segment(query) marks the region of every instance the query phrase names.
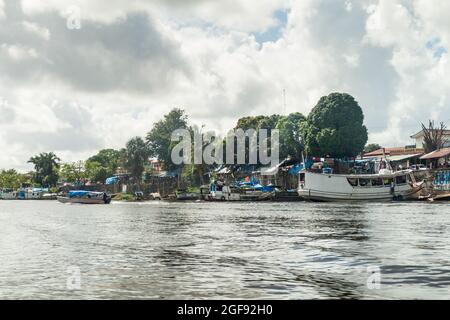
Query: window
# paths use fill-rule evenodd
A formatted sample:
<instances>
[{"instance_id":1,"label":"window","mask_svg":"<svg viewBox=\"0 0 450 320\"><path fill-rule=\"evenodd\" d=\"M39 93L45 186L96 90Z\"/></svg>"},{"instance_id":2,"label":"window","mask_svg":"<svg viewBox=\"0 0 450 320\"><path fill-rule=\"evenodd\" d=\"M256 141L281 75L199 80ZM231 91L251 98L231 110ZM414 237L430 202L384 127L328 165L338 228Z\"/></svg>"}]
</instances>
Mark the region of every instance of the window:
<instances>
[{"instance_id":1,"label":"window","mask_svg":"<svg viewBox=\"0 0 450 320\"><path fill-rule=\"evenodd\" d=\"M359 179L359 185L362 187L370 186L370 179Z\"/></svg>"},{"instance_id":2,"label":"window","mask_svg":"<svg viewBox=\"0 0 450 320\"><path fill-rule=\"evenodd\" d=\"M304 183L305 179L305 173L300 173L300 182L303 183Z\"/></svg>"},{"instance_id":3,"label":"window","mask_svg":"<svg viewBox=\"0 0 450 320\"><path fill-rule=\"evenodd\" d=\"M378 179L372 179L372 186L383 186L383 180L380 178L376 178Z\"/></svg>"},{"instance_id":4,"label":"window","mask_svg":"<svg viewBox=\"0 0 450 320\"><path fill-rule=\"evenodd\" d=\"M407 181L406 176L407 175L403 175L401 176L397 176L396 179L396 184L399 185L406 184Z\"/></svg>"},{"instance_id":5,"label":"window","mask_svg":"<svg viewBox=\"0 0 450 320\"><path fill-rule=\"evenodd\" d=\"M358 184L358 179L354 178L347 178L348 181L351 186L356 187Z\"/></svg>"},{"instance_id":6,"label":"window","mask_svg":"<svg viewBox=\"0 0 450 320\"><path fill-rule=\"evenodd\" d=\"M383 181L385 187L391 187L393 179L391 178L384 178Z\"/></svg>"}]
</instances>

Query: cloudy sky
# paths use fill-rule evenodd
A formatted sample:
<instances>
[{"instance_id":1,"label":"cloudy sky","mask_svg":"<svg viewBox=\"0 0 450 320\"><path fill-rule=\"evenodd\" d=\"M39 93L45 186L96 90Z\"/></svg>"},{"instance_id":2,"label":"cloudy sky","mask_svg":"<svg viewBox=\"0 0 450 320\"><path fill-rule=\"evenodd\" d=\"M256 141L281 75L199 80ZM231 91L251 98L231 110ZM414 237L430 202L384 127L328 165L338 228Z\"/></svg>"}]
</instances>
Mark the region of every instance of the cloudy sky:
<instances>
[{"instance_id":1,"label":"cloudy sky","mask_svg":"<svg viewBox=\"0 0 450 320\"><path fill-rule=\"evenodd\" d=\"M156 120L173 107L186 108L192 122L222 132L233 126L237 118L248 115L297 112L307 114L321 96L337 91L350 93L357 99L364 111L371 141L388 147L411 143L409 136L419 130L420 124L430 118L450 124L450 66L448 49L450 45L450 1L408 0L223 0L219 1L199 0L69 0L0 0L0 168L28 169L26 162L30 156L39 152L54 151L65 161L83 159L105 147L119 148L132 136L145 134ZM74 28L79 9L81 29ZM283 102L283 89L286 93L286 106Z\"/></svg>"}]
</instances>

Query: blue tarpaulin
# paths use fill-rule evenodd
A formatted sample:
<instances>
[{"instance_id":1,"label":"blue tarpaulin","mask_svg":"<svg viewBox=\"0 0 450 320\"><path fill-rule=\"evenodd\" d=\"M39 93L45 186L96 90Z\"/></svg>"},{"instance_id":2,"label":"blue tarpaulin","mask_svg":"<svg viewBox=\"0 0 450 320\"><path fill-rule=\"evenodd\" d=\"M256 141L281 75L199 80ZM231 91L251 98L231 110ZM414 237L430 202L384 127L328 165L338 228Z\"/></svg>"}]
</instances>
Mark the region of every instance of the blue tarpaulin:
<instances>
[{"instance_id":1,"label":"blue tarpaulin","mask_svg":"<svg viewBox=\"0 0 450 320\"><path fill-rule=\"evenodd\" d=\"M288 170L288 173L293 175L297 175L300 171L304 169L304 166L302 162L301 164L297 164L293 166L293 167Z\"/></svg>"},{"instance_id":2,"label":"blue tarpaulin","mask_svg":"<svg viewBox=\"0 0 450 320\"><path fill-rule=\"evenodd\" d=\"M69 198L79 197L83 197L87 195L88 193L89 195L89 191L79 190L75 190L77 191L69 191Z\"/></svg>"},{"instance_id":3,"label":"blue tarpaulin","mask_svg":"<svg viewBox=\"0 0 450 320\"><path fill-rule=\"evenodd\" d=\"M115 177L111 177L107 178L105 183L106 185L110 185L117 184L119 179L117 178L119 177L113 176Z\"/></svg>"}]
</instances>

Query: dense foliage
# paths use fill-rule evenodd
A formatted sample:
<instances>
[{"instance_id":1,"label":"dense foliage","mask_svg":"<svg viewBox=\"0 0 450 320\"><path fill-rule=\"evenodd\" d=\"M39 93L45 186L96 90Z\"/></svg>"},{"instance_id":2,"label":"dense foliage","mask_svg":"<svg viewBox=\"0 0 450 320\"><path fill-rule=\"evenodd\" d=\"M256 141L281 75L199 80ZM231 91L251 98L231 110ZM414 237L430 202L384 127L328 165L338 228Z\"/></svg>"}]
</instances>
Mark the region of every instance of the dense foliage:
<instances>
[{"instance_id":1,"label":"dense foliage","mask_svg":"<svg viewBox=\"0 0 450 320\"><path fill-rule=\"evenodd\" d=\"M60 159L52 152L47 153L41 153L38 155L31 157L28 162L34 164L35 172L33 180L36 184L45 187L53 187L57 184L59 176L59 166Z\"/></svg>"},{"instance_id":2,"label":"dense foliage","mask_svg":"<svg viewBox=\"0 0 450 320\"><path fill-rule=\"evenodd\" d=\"M368 139L367 128L363 125L364 116L361 108L354 98L348 94L342 93L333 93L329 95L322 97L309 114L306 121L302 125L302 134L304 139L306 152L310 156L325 156L339 158L347 158L354 157L363 151L365 145Z\"/></svg>"},{"instance_id":3,"label":"dense foliage","mask_svg":"<svg viewBox=\"0 0 450 320\"><path fill-rule=\"evenodd\" d=\"M26 176L26 175L18 173L15 169L12 169L8 170L1 170L0 173L0 189L18 189L24 183L25 183L29 182Z\"/></svg>"},{"instance_id":4,"label":"dense foliage","mask_svg":"<svg viewBox=\"0 0 450 320\"><path fill-rule=\"evenodd\" d=\"M126 159L125 166L128 171L132 177L136 179L137 183L141 181L143 173L145 169L145 165L147 164L149 155L149 150L144 140L140 137L134 137L127 142L125 150L126 152Z\"/></svg>"},{"instance_id":5,"label":"dense foliage","mask_svg":"<svg viewBox=\"0 0 450 320\"><path fill-rule=\"evenodd\" d=\"M163 119L155 123L152 129L147 133L146 140L148 147L149 154L154 157L156 157L163 162L164 168L168 170L175 170L178 166L174 165L171 160L171 151L175 145L171 140L172 132L177 129L188 129L187 120L188 118L183 109L174 109L165 115Z\"/></svg>"}]
</instances>

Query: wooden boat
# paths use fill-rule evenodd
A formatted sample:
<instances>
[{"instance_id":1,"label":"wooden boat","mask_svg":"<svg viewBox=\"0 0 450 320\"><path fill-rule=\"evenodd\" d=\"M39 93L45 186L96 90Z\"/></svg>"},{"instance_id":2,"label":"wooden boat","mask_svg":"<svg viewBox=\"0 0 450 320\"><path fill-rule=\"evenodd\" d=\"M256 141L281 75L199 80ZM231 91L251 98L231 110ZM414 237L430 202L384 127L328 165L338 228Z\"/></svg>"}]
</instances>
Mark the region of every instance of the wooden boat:
<instances>
[{"instance_id":1,"label":"wooden boat","mask_svg":"<svg viewBox=\"0 0 450 320\"><path fill-rule=\"evenodd\" d=\"M67 203L88 204L109 204L111 201L111 197L107 195L107 194L103 192L99 192L87 191L78 190L76 191L69 191L68 196L57 196L57 200L62 203Z\"/></svg>"},{"instance_id":2,"label":"wooden boat","mask_svg":"<svg viewBox=\"0 0 450 320\"><path fill-rule=\"evenodd\" d=\"M428 198L427 200L430 201L450 201L450 192L446 193L444 193L435 195Z\"/></svg>"},{"instance_id":3,"label":"wooden boat","mask_svg":"<svg viewBox=\"0 0 450 320\"><path fill-rule=\"evenodd\" d=\"M200 198L200 194L195 192L189 192L185 190L177 190L176 193L176 199L180 201L192 201L199 200Z\"/></svg>"},{"instance_id":4,"label":"wooden boat","mask_svg":"<svg viewBox=\"0 0 450 320\"><path fill-rule=\"evenodd\" d=\"M404 200L414 198L423 188L424 182L416 182L412 169L395 172L388 170L384 170L377 174L339 174L317 173L307 171L300 173L300 178L298 190L298 194L306 200L325 201L373 200L378 201Z\"/></svg>"},{"instance_id":5,"label":"wooden boat","mask_svg":"<svg viewBox=\"0 0 450 320\"><path fill-rule=\"evenodd\" d=\"M213 183L210 186L210 192L207 196L206 200L211 201L258 201L271 200L274 196L275 191L263 191L262 188L256 188L252 187L240 188L239 187Z\"/></svg>"}]
</instances>

